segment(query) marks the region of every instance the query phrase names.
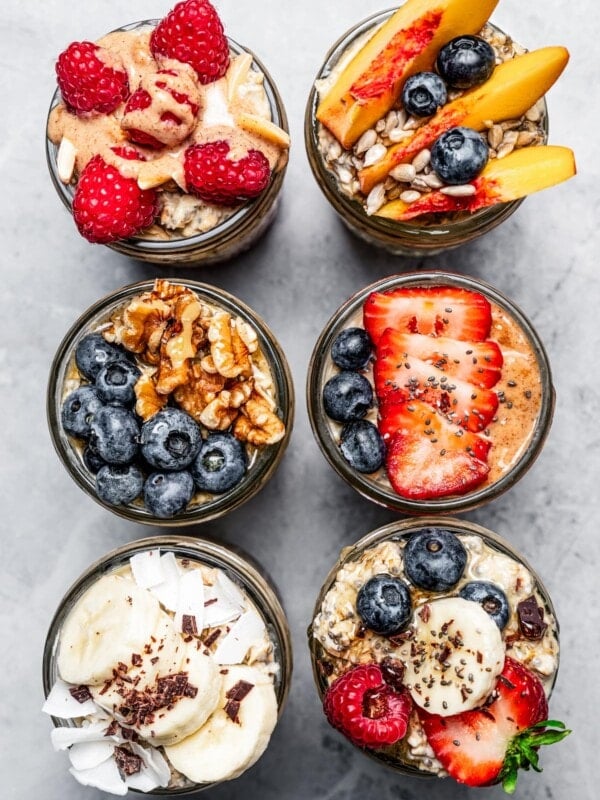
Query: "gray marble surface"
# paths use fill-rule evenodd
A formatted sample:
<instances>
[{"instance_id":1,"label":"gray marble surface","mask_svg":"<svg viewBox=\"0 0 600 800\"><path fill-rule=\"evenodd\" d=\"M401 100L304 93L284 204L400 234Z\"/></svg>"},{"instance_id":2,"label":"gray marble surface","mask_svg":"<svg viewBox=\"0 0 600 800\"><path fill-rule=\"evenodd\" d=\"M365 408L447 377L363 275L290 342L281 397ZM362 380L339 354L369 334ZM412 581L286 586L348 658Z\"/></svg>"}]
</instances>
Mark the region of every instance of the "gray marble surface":
<instances>
[{"instance_id":1,"label":"gray marble surface","mask_svg":"<svg viewBox=\"0 0 600 800\"><path fill-rule=\"evenodd\" d=\"M245 507L206 527L209 534L243 547L262 563L279 584L294 636L296 667L289 703L269 749L258 765L236 782L212 790L213 798L360 800L414 800L426 792L430 798L501 797L500 789L473 791L444 782L430 783L399 777L362 756L326 725L312 683L304 634L318 588L341 548L395 516L360 498L329 469L311 435L304 403L305 374L312 346L324 322L351 293L384 275L426 267L443 268L484 278L513 298L532 319L549 351L558 396L554 424L545 449L532 470L511 492L468 517L504 535L535 563L553 596L562 627L562 663L551 711L575 730L568 740L543 755L543 775L523 775L516 793L519 798L596 798L593 771L597 757L598 680L593 672L598 656L598 604L600 438L595 426L600 409L593 367L600 346L598 249L598 102L596 5L590 0L568 5L558 0L501 0L493 19L530 48L561 43L572 51L571 65L549 96L552 141L575 148L580 175L569 183L528 199L509 221L481 241L430 260L395 259L356 240L339 224L310 175L301 138L304 101L327 46L354 22L382 8L380 0L348 0L344 3L218 0L228 34L254 48L269 67L285 99L291 121L293 147L280 214L271 230L253 251L221 267L191 271L157 270L83 242L56 198L45 170L43 143L46 111L52 91L54 57L73 39L93 39L127 21L163 15L169 6L166 0L6 1L0 21L2 101L0 148L2 243L2 338L0 346L2 553L0 586L1 606L0 795L11 800L98 800L102 793L83 789L68 776L66 758L51 751L49 719L41 714L41 654L48 622L65 589L89 563L113 547L160 531L120 520L88 499L64 472L52 449L45 421L45 386L51 357L62 336L81 311L107 291L155 274L184 275L212 282L240 296L264 316L282 342L293 371L297 395L296 424L289 450L273 481Z\"/></svg>"}]
</instances>

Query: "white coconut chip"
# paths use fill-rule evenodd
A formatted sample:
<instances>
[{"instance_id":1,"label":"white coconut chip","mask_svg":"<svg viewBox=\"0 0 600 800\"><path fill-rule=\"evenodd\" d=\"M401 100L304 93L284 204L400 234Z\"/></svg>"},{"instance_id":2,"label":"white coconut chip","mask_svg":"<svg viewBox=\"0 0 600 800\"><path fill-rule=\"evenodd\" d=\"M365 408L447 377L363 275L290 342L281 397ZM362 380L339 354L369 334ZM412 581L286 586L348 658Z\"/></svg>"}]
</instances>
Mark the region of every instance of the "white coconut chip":
<instances>
[{"instance_id":1,"label":"white coconut chip","mask_svg":"<svg viewBox=\"0 0 600 800\"><path fill-rule=\"evenodd\" d=\"M53 686L42 707L42 711L52 716L64 719L72 719L86 716L94 713L99 710L97 705L90 699L82 703L76 700L70 692L70 688L78 688L73 685L67 684L59 678Z\"/></svg>"},{"instance_id":2,"label":"white coconut chip","mask_svg":"<svg viewBox=\"0 0 600 800\"><path fill-rule=\"evenodd\" d=\"M157 748L151 747L145 748L132 741L131 746L132 751L142 759L143 764L141 772L127 778L128 785L132 788L141 788L138 786L133 786L130 782L130 778L143 777L143 781L151 781L152 785L150 788L142 789L142 791L149 791L158 787L167 787L171 779L171 771L166 760Z\"/></svg>"},{"instance_id":3,"label":"white coconut chip","mask_svg":"<svg viewBox=\"0 0 600 800\"><path fill-rule=\"evenodd\" d=\"M164 578L162 582L149 588L151 592L168 611L176 611L179 591L179 583L181 572L175 556L171 551L160 557L160 564Z\"/></svg>"},{"instance_id":4,"label":"white coconut chip","mask_svg":"<svg viewBox=\"0 0 600 800\"><path fill-rule=\"evenodd\" d=\"M135 554L130 559L130 565L133 576L136 583L140 588L146 589L161 584L165 579L163 572L160 554L160 550L156 549Z\"/></svg>"},{"instance_id":5,"label":"white coconut chip","mask_svg":"<svg viewBox=\"0 0 600 800\"><path fill-rule=\"evenodd\" d=\"M205 588L204 628L213 628L238 619L241 615L245 606L245 600L244 596L235 584L220 571L218 571L215 585Z\"/></svg>"},{"instance_id":6,"label":"white coconut chip","mask_svg":"<svg viewBox=\"0 0 600 800\"><path fill-rule=\"evenodd\" d=\"M219 570L217 573L217 580L218 594L222 596L233 605L238 605L242 611L246 606L246 596L239 586L230 579L223 571Z\"/></svg>"},{"instance_id":7,"label":"white coconut chip","mask_svg":"<svg viewBox=\"0 0 600 800\"><path fill-rule=\"evenodd\" d=\"M183 632L183 616L190 616L195 617L197 633L200 634L204 625L204 587L201 570L197 569L193 569L184 573L180 576L178 597L174 620L175 626L178 631Z\"/></svg>"},{"instance_id":8,"label":"white coconut chip","mask_svg":"<svg viewBox=\"0 0 600 800\"><path fill-rule=\"evenodd\" d=\"M106 738L103 741L95 740L77 743L73 744L68 753L73 768L80 771L93 768L101 764L114 754L115 743Z\"/></svg>"},{"instance_id":9,"label":"white coconut chip","mask_svg":"<svg viewBox=\"0 0 600 800\"><path fill-rule=\"evenodd\" d=\"M214 657L219 665L229 665L242 663L249 649L265 635L265 624L261 617L253 610L249 610L242 615L232 627L228 634L222 639L214 653Z\"/></svg>"},{"instance_id":10,"label":"white coconut chip","mask_svg":"<svg viewBox=\"0 0 600 800\"><path fill-rule=\"evenodd\" d=\"M105 734L108 726L106 722L84 725L77 727L60 727L54 728L51 732L51 742L55 751L65 750L76 744L94 742L106 741L114 743L118 741L121 737L106 737Z\"/></svg>"},{"instance_id":11,"label":"white coconut chip","mask_svg":"<svg viewBox=\"0 0 600 800\"><path fill-rule=\"evenodd\" d=\"M68 770L78 782L85 786L90 786L115 795L123 796L127 794L128 788L120 774L115 760L111 758L99 765L91 769L77 770L72 767Z\"/></svg>"}]
</instances>

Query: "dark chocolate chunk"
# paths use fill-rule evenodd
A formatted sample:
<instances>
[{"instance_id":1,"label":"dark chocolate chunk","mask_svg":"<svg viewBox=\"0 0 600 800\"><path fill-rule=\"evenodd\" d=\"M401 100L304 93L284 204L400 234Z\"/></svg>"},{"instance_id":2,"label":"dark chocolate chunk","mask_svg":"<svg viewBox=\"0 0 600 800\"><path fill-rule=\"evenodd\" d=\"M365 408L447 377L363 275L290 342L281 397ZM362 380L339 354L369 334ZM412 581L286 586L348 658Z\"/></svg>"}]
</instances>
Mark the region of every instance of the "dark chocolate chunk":
<instances>
[{"instance_id":1,"label":"dark chocolate chunk","mask_svg":"<svg viewBox=\"0 0 600 800\"><path fill-rule=\"evenodd\" d=\"M548 626L544 619L544 615L543 608L539 607L534 596L531 596L517 604L517 613L521 632L525 638L532 640L538 640L542 638Z\"/></svg>"},{"instance_id":2,"label":"dark chocolate chunk","mask_svg":"<svg viewBox=\"0 0 600 800\"><path fill-rule=\"evenodd\" d=\"M248 682L240 679L232 688L230 688L226 694L226 698L237 701L242 701L254 687L254 684Z\"/></svg>"},{"instance_id":3,"label":"dark chocolate chunk","mask_svg":"<svg viewBox=\"0 0 600 800\"><path fill-rule=\"evenodd\" d=\"M143 664L143 660L141 655L136 653L133 653L131 657L131 662L133 666L140 666Z\"/></svg>"},{"instance_id":4,"label":"dark chocolate chunk","mask_svg":"<svg viewBox=\"0 0 600 800\"><path fill-rule=\"evenodd\" d=\"M142 758L123 747L115 747L114 756L116 762L119 769L124 775L129 776L140 772L142 764Z\"/></svg>"},{"instance_id":5,"label":"dark chocolate chunk","mask_svg":"<svg viewBox=\"0 0 600 800\"><path fill-rule=\"evenodd\" d=\"M183 634L194 636L198 633L196 620L195 616L191 615L182 615L182 630Z\"/></svg>"},{"instance_id":6,"label":"dark chocolate chunk","mask_svg":"<svg viewBox=\"0 0 600 800\"><path fill-rule=\"evenodd\" d=\"M238 714L240 707L241 703L239 701L231 699L227 703L224 709L228 717L234 722L239 724L239 719Z\"/></svg>"},{"instance_id":7,"label":"dark chocolate chunk","mask_svg":"<svg viewBox=\"0 0 600 800\"><path fill-rule=\"evenodd\" d=\"M82 704L93 698L87 686L81 685L77 687L71 687L69 691L73 698L78 702Z\"/></svg>"},{"instance_id":8,"label":"dark chocolate chunk","mask_svg":"<svg viewBox=\"0 0 600 800\"><path fill-rule=\"evenodd\" d=\"M210 633L203 642L206 647L210 647L217 640L221 633L221 629L217 628Z\"/></svg>"},{"instance_id":9,"label":"dark chocolate chunk","mask_svg":"<svg viewBox=\"0 0 600 800\"><path fill-rule=\"evenodd\" d=\"M384 681L392 688L399 691L403 686L403 680L405 672L405 666L401 661L388 656L381 662L380 667Z\"/></svg>"}]
</instances>

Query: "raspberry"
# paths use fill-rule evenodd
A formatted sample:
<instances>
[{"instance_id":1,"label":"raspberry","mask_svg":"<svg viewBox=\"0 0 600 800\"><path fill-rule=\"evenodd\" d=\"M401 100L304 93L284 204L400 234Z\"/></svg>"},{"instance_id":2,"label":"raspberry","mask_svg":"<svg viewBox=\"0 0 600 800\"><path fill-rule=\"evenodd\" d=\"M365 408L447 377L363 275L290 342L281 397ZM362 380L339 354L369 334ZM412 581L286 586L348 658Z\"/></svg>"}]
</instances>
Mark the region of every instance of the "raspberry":
<instances>
[{"instance_id":1,"label":"raspberry","mask_svg":"<svg viewBox=\"0 0 600 800\"><path fill-rule=\"evenodd\" d=\"M385 683L380 667L375 664L364 664L353 667L333 682L329 687L324 698L324 710L330 724L342 732L351 742L360 747L377 748L393 744L403 738L406 733L412 702L406 690L397 691Z\"/></svg>"},{"instance_id":2,"label":"raspberry","mask_svg":"<svg viewBox=\"0 0 600 800\"><path fill-rule=\"evenodd\" d=\"M72 206L74 220L82 236L91 242L104 244L134 235L151 224L157 212L157 196L155 190L141 190L134 179L124 177L116 168L106 163L101 156L96 155L88 163L81 174L76 188Z\"/></svg>"},{"instance_id":3,"label":"raspberry","mask_svg":"<svg viewBox=\"0 0 600 800\"><path fill-rule=\"evenodd\" d=\"M141 110L145 110L151 106L152 99L149 93L143 89L137 89L130 97L125 108L125 115L131 112ZM162 143L151 134L139 129L133 128L128 128L126 132L130 140L138 144L156 149L163 147Z\"/></svg>"},{"instance_id":4,"label":"raspberry","mask_svg":"<svg viewBox=\"0 0 600 800\"><path fill-rule=\"evenodd\" d=\"M71 43L59 56L56 65L57 80L64 102L78 114L95 111L107 114L112 112L129 96L129 87L127 74L120 59L103 48L89 41Z\"/></svg>"},{"instance_id":5,"label":"raspberry","mask_svg":"<svg viewBox=\"0 0 600 800\"><path fill-rule=\"evenodd\" d=\"M236 161L228 157L229 145L226 141L220 140L215 142L189 146L185 152L184 159L185 178L188 192L197 196L208 203L230 206L244 200L256 197L267 187L270 179L270 169L268 160L260 151L252 149L242 158Z\"/></svg>"},{"instance_id":6,"label":"raspberry","mask_svg":"<svg viewBox=\"0 0 600 800\"><path fill-rule=\"evenodd\" d=\"M189 64L195 69L202 84L208 84L224 76L229 65L229 48L220 18L211 3L206 0L186 0L177 4L161 21L152 33L150 43L151 50L156 59L162 56L178 60Z\"/></svg>"}]
</instances>

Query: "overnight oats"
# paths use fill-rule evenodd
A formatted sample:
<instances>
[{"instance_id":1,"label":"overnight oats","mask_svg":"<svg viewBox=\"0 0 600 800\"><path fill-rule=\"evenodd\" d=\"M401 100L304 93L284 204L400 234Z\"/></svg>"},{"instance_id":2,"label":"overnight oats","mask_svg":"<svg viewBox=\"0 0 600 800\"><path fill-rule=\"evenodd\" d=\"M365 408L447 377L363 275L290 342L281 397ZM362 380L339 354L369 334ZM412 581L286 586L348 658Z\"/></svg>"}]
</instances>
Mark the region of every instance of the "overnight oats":
<instances>
[{"instance_id":1,"label":"overnight oats","mask_svg":"<svg viewBox=\"0 0 600 800\"><path fill-rule=\"evenodd\" d=\"M495 227L514 212L525 196L563 181L575 174L573 152L567 148L547 145L547 112L544 96L565 68L569 55L564 47L546 47L529 53L488 21L498 0L474 4L459 0L408 0L400 8L375 14L352 29L333 46L318 74L306 109L305 138L311 168L324 194L350 229L366 240L399 254L429 254L460 245Z\"/></svg>"},{"instance_id":2,"label":"overnight oats","mask_svg":"<svg viewBox=\"0 0 600 800\"><path fill-rule=\"evenodd\" d=\"M158 280L131 285L105 298L87 310L64 337L52 365L48 390L48 418L53 442L61 460L80 487L107 508L128 519L155 524L180 525L208 520L234 509L254 495L272 476L287 446L293 419L293 387L285 356L263 321L239 300L219 289L191 281L173 282Z\"/></svg>"},{"instance_id":3,"label":"overnight oats","mask_svg":"<svg viewBox=\"0 0 600 800\"><path fill-rule=\"evenodd\" d=\"M366 753L403 773L418 776L449 777L473 787L502 782L507 793L514 791L518 767L537 769L537 747L563 739L568 733L561 722L548 722L548 702L557 674L559 658L558 625L550 598L534 571L511 546L495 534L476 525L449 518L427 518L420 522L393 523L368 534L353 547L345 549L323 585L308 633L315 678L329 722Z\"/></svg>"},{"instance_id":4,"label":"overnight oats","mask_svg":"<svg viewBox=\"0 0 600 800\"><path fill-rule=\"evenodd\" d=\"M292 667L290 638L285 615L269 583L243 557L210 541L165 538L141 540L111 553L88 569L66 594L50 626L45 647L43 673L45 696L43 711L52 716L55 726L50 735L55 751L68 751L69 772L79 783L123 796L130 789L148 793L185 793L238 777L255 763L266 749L287 695Z\"/></svg>"},{"instance_id":5,"label":"overnight oats","mask_svg":"<svg viewBox=\"0 0 600 800\"><path fill-rule=\"evenodd\" d=\"M438 271L389 277L357 293L334 314L315 345L308 374L307 399L312 428L321 449L333 468L362 495L384 506L409 514L446 513L473 508L502 494L520 478L538 456L552 421L554 397L550 368L542 343L524 315L513 303L490 286L471 278Z\"/></svg>"},{"instance_id":6,"label":"overnight oats","mask_svg":"<svg viewBox=\"0 0 600 800\"><path fill-rule=\"evenodd\" d=\"M106 244L122 253L156 263L212 263L232 256L249 247L273 219L288 157L289 141L285 111L272 80L254 54L226 37L217 12L208 0L188 0L179 4L162 19L130 24L94 42L74 42L58 57L56 69L59 88L52 101L47 128L47 157L51 176L60 198L72 213L79 232L90 242Z\"/></svg>"}]
</instances>

